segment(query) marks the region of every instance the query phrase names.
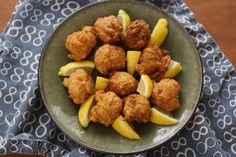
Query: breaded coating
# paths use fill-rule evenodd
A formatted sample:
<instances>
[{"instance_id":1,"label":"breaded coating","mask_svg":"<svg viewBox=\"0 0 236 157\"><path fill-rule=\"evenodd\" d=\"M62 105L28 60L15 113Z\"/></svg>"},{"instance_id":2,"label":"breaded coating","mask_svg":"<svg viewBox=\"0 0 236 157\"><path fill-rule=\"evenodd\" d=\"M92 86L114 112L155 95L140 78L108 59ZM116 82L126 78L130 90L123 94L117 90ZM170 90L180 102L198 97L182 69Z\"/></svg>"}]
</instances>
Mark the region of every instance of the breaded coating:
<instances>
[{"instance_id":1,"label":"breaded coating","mask_svg":"<svg viewBox=\"0 0 236 157\"><path fill-rule=\"evenodd\" d=\"M154 83L154 86L151 98L151 102L153 103L162 109L169 112L177 109L180 107L179 96L180 90L180 86L177 81L176 81L173 79L162 79L160 82L156 83Z\"/></svg>"},{"instance_id":2,"label":"breaded coating","mask_svg":"<svg viewBox=\"0 0 236 157\"><path fill-rule=\"evenodd\" d=\"M98 49L95 53L94 59L96 68L98 71L104 75L106 75L110 73L110 72L117 71L124 69L126 65L126 54L124 50L120 47L115 46L107 44L106 44L102 46L98 48Z\"/></svg>"},{"instance_id":3,"label":"breaded coating","mask_svg":"<svg viewBox=\"0 0 236 157\"><path fill-rule=\"evenodd\" d=\"M65 78L63 82L63 85L68 88L69 98L72 99L75 104L80 104L84 102L87 98L95 92L95 91L92 79L90 75L83 69L77 69L76 71L71 74L69 78Z\"/></svg>"},{"instance_id":4,"label":"breaded coating","mask_svg":"<svg viewBox=\"0 0 236 157\"><path fill-rule=\"evenodd\" d=\"M113 92L109 91L105 93L103 90L99 90L101 91L97 91L95 95L95 99L97 103L95 106L94 105L90 111L89 118L91 121L100 123L106 126L108 126L112 124L117 117L121 114L123 106L123 101Z\"/></svg>"},{"instance_id":5,"label":"breaded coating","mask_svg":"<svg viewBox=\"0 0 236 157\"><path fill-rule=\"evenodd\" d=\"M151 79L158 81L161 79L168 69L168 66L171 60L170 56L169 56L167 51L163 50L160 50L158 46L157 45L153 45L153 46L148 47L143 50L141 55L140 57L139 64L136 65L135 69L140 75L145 74L149 75Z\"/></svg>"},{"instance_id":6,"label":"breaded coating","mask_svg":"<svg viewBox=\"0 0 236 157\"><path fill-rule=\"evenodd\" d=\"M132 94L128 96L127 96L124 101L124 106L123 113L125 117L126 120L130 122L134 122L132 121L147 123L150 119L151 111L151 107L148 99L144 96L140 94Z\"/></svg>"},{"instance_id":7,"label":"breaded coating","mask_svg":"<svg viewBox=\"0 0 236 157\"><path fill-rule=\"evenodd\" d=\"M140 20L136 20L131 23L128 28L125 34L125 46L127 49L134 50L141 50L146 47L149 41L150 35L150 33L149 24L145 21L141 19Z\"/></svg>"},{"instance_id":8,"label":"breaded coating","mask_svg":"<svg viewBox=\"0 0 236 157\"><path fill-rule=\"evenodd\" d=\"M112 15L110 16L105 17L101 18L98 18L95 23L94 26L96 33L96 34L99 38L105 44L115 44L115 45L120 43L122 35L122 25L121 23L116 16Z\"/></svg>"},{"instance_id":9,"label":"breaded coating","mask_svg":"<svg viewBox=\"0 0 236 157\"><path fill-rule=\"evenodd\" d=\"M110 77L108 86L109 90L114 92L119 96L123 97L128 95L132 93L135 93L138 85L138 81L130 74L126 72L115 72L111 78Z\"/></svg>"},{"instance_id":10,"label":"breaded coating","mask_svg":"<svg viewBox=\"0 0 236 157\"><path fill-rule=\"evenodd\" d=\"M89 26L85 26L81 31L75 32L67 36L65 43L65 47L70 51L70 55L69 53L68 57L73 59L77 61L80 61L84 59L89 55L91 51L96 45L96 36L94 32L93 27Z\"/></svg>"}]
</instances>

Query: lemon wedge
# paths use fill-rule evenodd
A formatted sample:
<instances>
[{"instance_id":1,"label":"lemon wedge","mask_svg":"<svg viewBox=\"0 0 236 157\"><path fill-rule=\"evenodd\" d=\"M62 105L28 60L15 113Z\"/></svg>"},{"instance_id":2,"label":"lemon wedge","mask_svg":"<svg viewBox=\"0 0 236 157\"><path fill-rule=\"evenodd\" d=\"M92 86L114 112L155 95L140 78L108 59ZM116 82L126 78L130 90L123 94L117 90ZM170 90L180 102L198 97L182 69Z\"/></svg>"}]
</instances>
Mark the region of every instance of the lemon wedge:
<instances>
[{"instance_id":1,"label":"lemon wedge","mask_svg":"<svg viewBox=\"0 0 236 157\"><path fill-rule=\"evenodd\" d=\"M128 51L127 54L127 71L132 75L134 74L135 68L135 67L138 63L140 56L141 52L139 51Z\"/></svg>"},{"instance_id":2,"label":"lemon wedge","mask_svg":"<svg viewBox=\"0 0 236 157\"><path fill-rule=\"evenodd\" d=\"M165 19L160 19L157 23L152 32L148 45L150 46L156 43L159 47L160 47L166 38L168 34L168 30L167 25L168 27L168 21Z\"/></svg>"},{"instance_id":3,"label":"lemon wedge","mask_svg":"<svg viewBox=\"0 0 236 157\"><path fill-rule=\"evenodd\" d=\"M113 128L120 134L125 137L129 139L133 139L138 140L140 139L140 137L132 128L124 118L124 117L120 115L120 116L116 118L112 125Z\"/></svg>"},{"instance_id":4,"label":"lemon wedge","mask_svg":"<svg viewBox=\"0 0 236 157\"><path fill-rule=\"evenodd\" d=\"M177 62L173 60L171 60L170 64L169 64L167 72L164 74L163 78L174 78L182 69L182 67L179 62Z\"/></svg>"},{"instance_id":5,"label":"lemon wedge","mask_svg":"<svg viewBox=\"0 0 236 157\"><path fill-rule=\"evenodd\" d=\"M141 94L148 98L151 96L153 88L153 84L152 81L148 75L144 74L143 75L142 74L139 82L138 87L136 91Z\"/></svg>"},{"instance_id":6,"label":"lemon wedge","mask_svg":"<svg viewBox=\"0 0 236 157\"><path fill-rule=\"evenodd\" d=\"M96 80L95 89L98 90L102 90L106 89L107 85L108 87L109 80L103 77L101 77L97 76Z\"/></svg>"},{"instance_id":7,"label":"lemon wedge","mask_svg":"<svg viewBox=\"0 0 236 157\"><path fill-rule=\"evenodd\" d=\"M117 18L119 19L122 24L123 32L126 32L126 29L127 31L129 24L130 26L131 20L128 14L123 10L119 10Z\"/></svg>"},{"instance_id":8,"label":"lemon wedge","mask_svg":"<svg viewBox=\"0 0 236 157\"><path fill-rule=\"evenodd\" d=\"M93 95L89 97L85 102L81 104L78 114L78 119L82 127L87 127L89 123L89 111L93 103L94 99L95 96Z\"/></svg>"},{"instance_id":9,"label":"lemon wedge","mask_svg":"<svg viewBox=\"0 0 236 157\"><path fill-rule=\"evenodd\" d=\"M177 124L178 120L171 117L161 112L154 108L151 109L151 114L150 121L156 124L163 125L173 125Z\"/></svg>"},{"instance_id":10,"label":"lemon wedge","mask_svg":"<svg viewBox=\"0 0 236 157\"><path fill-rule=\"evenodd\" d=\"M69 75L75 71L75 70L79 68L84 69L90 74L92 74L92 72L95 67L95 66L94 62L86 60L85 61L75 62L71 62L67 64L66 65L61 67L59 71L58 75L63 76L71 76Z\"/></svg>"}]
</instances>

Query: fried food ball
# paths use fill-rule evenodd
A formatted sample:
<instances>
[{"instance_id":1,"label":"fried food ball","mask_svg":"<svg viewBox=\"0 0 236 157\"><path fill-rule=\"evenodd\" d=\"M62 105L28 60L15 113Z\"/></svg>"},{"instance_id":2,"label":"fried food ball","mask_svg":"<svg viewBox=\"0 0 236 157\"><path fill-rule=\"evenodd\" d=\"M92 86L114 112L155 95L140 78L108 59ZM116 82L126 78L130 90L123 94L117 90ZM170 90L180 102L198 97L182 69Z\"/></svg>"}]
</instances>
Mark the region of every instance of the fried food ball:
<instances>
[{"instance_id":1,"label":"fried food ball","mask_svg":"<svg viewBox=\"0 0 236 157\"><path fill-rule=\"evenodd\" d=\"M180 90L180 86L177 81L176 81L173 79L162 79L160 82L156 83L154 83L153 92L151 98L151 102L153 103L162 109L168 112L178 109L180 106L179 96Z\"/></svg>"},{"instance_id":2,"label":"fried food ball","mask_svg":"<svg viewBox=\"0 0 236 157\"><path fill-rule=\"evenodd\" d=\"M84 59L90 54L91 50L95 47L96 43L96 36L94 32L93 27L89 26L85 26L81 31L75 32L67 36L65 43L65 47L70 51L70 55L69 53L68 57L73 59L77 61L80 61Z\"/></svg>"},{"instance_id":3,"label":"fried food ball","mask_svg":"<svg viewBox=\"0 0 236 157\"><path fill-rule=\"evenodd\" d=\"M98 48L98 49L95 53L94 59L96 68L98 71L104 75L106 75L113 71L118 71L124 69L126 65L126 54L124 50L120 47L115 46L107 44L106 44L102 46Z\"/></svg>"},{"instance_id":4,"label":"fried food ball","mask_svg":"<svg viewBox=\"0 0 236 157\"><path fill-rule=\"evenodd\" d=\"M138 81L130 74L126 72L115 72L109 80L108 86L109 90L114 92L119 96L123 97L128 95L132 93L135 93L136 90L138 85Z\"/></svg>"},{"instance_id":5,"label":"fried food ball","mask_svg":"<svg viewBox=\"0 0 236 157\"><path fill-rule=\"evenodd\" d=\"M158 81L161 79L168 69L168 66L171 60L171 58L168 54L168 52L164 50L160 50L158 46L157 45L153 45L153 46L148 47L143 50L141 55L140 57L139 64L136 65L135 69L140 75L145 74L149 75L151 79Z\"/></svg>"},{"instance_id":6,"label":"fried food ball","mask_svg":"<svg viewBox=\"0 0 236 157\"><path fill-rule=\"evenodd\" d=\"M140 20L136 20L131 23L128 28L125 34L125 46L127 49L136 50L141 50L147 46L150 37L150 33L149 24L145 21L141 19Z\"/></svg>"},{"instance_id":7,"label":"fried food ball","mask_svg":"<svg viewBox=\"0 0 236 157\"><path fill-rule=\"evenodd\" d=\"M121 114L123 106L123 101L113 92L109 91L105 93L105 91L103 90L98 90L95 95L95 99L97 103L95 106L94 105L90 111L89 117L91 121L96 122L98 122L106 126L108 126L112 124L117 117Z\"/></svg>"},{"instance_id":8,"label":"fried food ball","mask_svg":"<svg viewBox=\"0 0 236 157\"><path fill-rule=\"evenodd\" d=\"M148 99L144 96L140 94L132 94L128 96L124 99L124 106L123 113L125 117L126 120L130 122L134 122L132 121L147 123L150 119L151 111L151 107Z\"/></svg>"},{"instance_id":9,"label":"fried food ball","mask_svg":"<svg viewBox=\"0 0 236 157\"><path fill-rule=\"evenodd\" d=\"M76 71L71 74L69 78L65 78L63 82L63 84L67 89L68 87L69 98L72 99L75 104L80 104L84 102L87 98L95 92L95 91L92 79L90 75L83 69L77 69Z\"/></svg>"},{"instance_id":10,"label":"fried food ball","mask_svg":"<svg viewBox=\"0 0 236 157\"><path fill-rule=\"evenodd\" d=\"M105 17L101 18L98 18L95 23L94 26L96 33L96 34L104 44L115 44L115 45L120 43L122 35L122 25L121 23L116 16L112 15L110 16Z\"/></svg>"}]
</instances>

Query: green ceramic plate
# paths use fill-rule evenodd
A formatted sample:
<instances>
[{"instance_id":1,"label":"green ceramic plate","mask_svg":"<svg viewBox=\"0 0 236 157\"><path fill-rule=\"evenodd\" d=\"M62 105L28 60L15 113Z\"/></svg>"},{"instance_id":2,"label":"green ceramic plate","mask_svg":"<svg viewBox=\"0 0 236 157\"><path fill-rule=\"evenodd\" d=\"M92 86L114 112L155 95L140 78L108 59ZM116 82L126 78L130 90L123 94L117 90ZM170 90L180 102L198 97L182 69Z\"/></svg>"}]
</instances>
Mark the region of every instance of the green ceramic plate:
<instances>
[{"instance_id":1,"label":"green ceramic plate","mask_svg":"<svg viewBox=\"0 0 236 157\"><path fill-rule=\"evenodd\" d=\"M102 2L82 8L64 21L53 34L45 46L45 48L40 61L39 74L39 82L42 98L51 117L63 132L72 139L82 145L94 150L103 152L123 154L144 151L155 147L165 142L178 133L186 124L194 112L200 96L202 84L202 73L200 60L196 48L188 34L180 24L170 16L165 13L156 7L139 2L130 0L112 0L110 1ZM158 126L150 123L144 125L140 124L134 127L135 129L141 137L142 139L138 141L130 140L124 138L117 133L110 127L108 128L98 124L90 123L89 127L85 129L80 126L77 119L78 105L74 105L70 99L68 98L66 89L62 85L62 78L58 76L59 68L71 61L67 56L68 51L65 49L64 45L65 37L71 33L79 30L86 25L92 25L98 17L108 16L112 14L117 15L119 9L123 9L128 12L132 19L144 18L150 25L152 30L159 18L166 18L169 22L169 35L162 47L170 52L171 57L182 64L183 69L182 73L178 75L177 79L181 86L181 92L180 96L181 104L181 108L173 113L174 117L179 119L179 123L175 126L167 126L169 127Z\"/></svg>"}]
</instances>

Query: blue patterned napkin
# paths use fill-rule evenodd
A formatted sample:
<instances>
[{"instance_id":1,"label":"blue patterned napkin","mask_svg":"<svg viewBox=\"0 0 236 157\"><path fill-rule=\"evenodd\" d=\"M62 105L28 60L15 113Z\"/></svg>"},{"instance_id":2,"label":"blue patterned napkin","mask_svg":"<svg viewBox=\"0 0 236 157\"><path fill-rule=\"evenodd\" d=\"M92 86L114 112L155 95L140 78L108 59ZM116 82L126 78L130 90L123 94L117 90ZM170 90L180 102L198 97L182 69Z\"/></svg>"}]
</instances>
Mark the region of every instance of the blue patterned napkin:
<instances>
[{"instance_id":1,"label":"blue patterned napkin","mask_svg":"<svg viewBox=\"0 0 236 157\"><path fill-rule=\"evenodd\" d=\"M13 153L17 153L38 154L46 156L90 156L94 157L99 156L114 156L97 153L80 146L67 137L57 128L48 114L43 104L40 102L38 94L37 71L39 59L45 42L61 21L74 12L87 4L97 2L95 0L21 0L16 7L11 20L7 26L4 32L0 34L0 154ZM148 152L136 155L138 156L153 156L157 157L161 156L194 157L200 156L219 157L231 157L236 156L236 74L232 65L227 59L213 39L206 31L202 25L196 21L193 14L187 6L180 0L151 0L145 2L154 4L171 15L176 19L184 26L191 36L197 47L203 65L204 81L203 92L197 109L193 117L187 126L176 136L167 143Z\"/></svg>"}]
</instances>

